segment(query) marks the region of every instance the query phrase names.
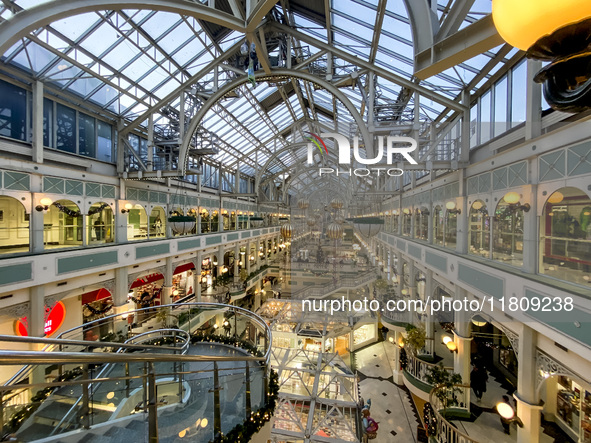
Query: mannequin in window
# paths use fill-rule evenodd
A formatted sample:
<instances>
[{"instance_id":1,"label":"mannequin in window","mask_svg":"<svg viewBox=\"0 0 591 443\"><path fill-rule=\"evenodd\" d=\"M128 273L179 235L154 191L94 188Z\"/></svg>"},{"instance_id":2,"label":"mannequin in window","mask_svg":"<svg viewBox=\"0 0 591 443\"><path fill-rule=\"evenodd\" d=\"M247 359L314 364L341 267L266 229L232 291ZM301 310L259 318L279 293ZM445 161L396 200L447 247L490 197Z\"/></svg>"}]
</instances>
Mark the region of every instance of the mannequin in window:
<instances>
[{"instance_id":1,"label":"mannequin in window","mask_svg":"<svg viewBox=\"0 0 591 443\"><path fill-rule=\"evenodd\" d=\"M155 231L156 235L162 235L162 222L159 216L157 218L154 223Z\"/></svg>"}]
</instances>

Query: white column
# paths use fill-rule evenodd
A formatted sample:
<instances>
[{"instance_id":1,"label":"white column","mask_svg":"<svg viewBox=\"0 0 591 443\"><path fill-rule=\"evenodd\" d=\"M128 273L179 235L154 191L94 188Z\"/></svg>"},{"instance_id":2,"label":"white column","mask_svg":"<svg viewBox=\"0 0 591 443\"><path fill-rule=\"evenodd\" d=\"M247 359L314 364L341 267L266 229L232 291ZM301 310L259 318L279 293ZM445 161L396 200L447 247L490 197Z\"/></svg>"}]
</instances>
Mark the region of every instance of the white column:
<instances>
[{"instance_id":1,"label":"white column","mask_svg":"<svg viewBox=\"0 0 591 443\"><path fill-rule=\"evenodd\" d=\"M454 323L455 327L454 336L454 340L457 346L457 352L454 357L454 372L459 373L462 377L463 383L470 384L471 339L471 326L470 313L463 310L456 310L454 313ZM466 290L456 286L455 297L456 300L464 300L468 294Z\"/></svg>"},{"instance_id":2,"label":"white column","mask_svg":"<svg viewBox=\"0 0 591 443\"><path fill-rule=\"evenodd\" d=\"M162 289L161 301L161 305L171 304L172 300L172 286L173 270L172 257L167 257L165 265L164 282Z\"/></svg>"},{"instance_id":3,"label":"white column","mask_svg":"<svg viewBox=\"0 0 591 443\"><path fill-rule=\"evenodd\" d=\"M541 109L542 86L534 81L533 79L537 73L542 67L542 62L538 60L527 59L527 63L526 104L525 140L533 139L541 135L542 128Z\"/></svg>"},{"instance_id":4,"label":"white column","mask_svg":"<svg viewBox=\"0 0 591 443\"><path fill-rule=\"evenodd\" d=\"M538 249L540 241L538 230L537 201L537 184L524 186L523 197L521 200L521 204L528 203L530 206L530 210L524 214L523 247L523 271L528 273L535 274L537 270L538 262ZM534 163L537 165L537 161L533 162L527 162L531 164Z\"/></svg>"},{"instance_id":5,"label":"white column","mask_svg":"<svg viewBox=\"0 0 591 443\"><path fill-rule=\"evenodd\" d=\"M202 302L201 285L201 280L202 252L198 251L196 254L196 263L195 265L196 267L194 275L194 280L195 302Z\"/></svg>"},{"instance_id":6,"label":"white column","mask_svg":"<svg viewBox=\"0 0 591 443\"><path fill-rule=\"evenodd\" d=\"M523 428L518 428L517 433L517 443L540 443L541 417L541 412L542 408L538 403L536 384L537 377L536 362L537 332L525 324L522 324L522 330L519 337L518 351L519 359L517 382L517 392L513 395L517 402L517 409L516 413L523 423Z\"/></svg>"},{"instance_id":7,"label":"white column","mask_svg":"<svg viewBox=\"0 0 591 443\"><path fill-rule=\"evenodd\" d=\"M456 252L463 254L468 254L468 222L467 197L459 197L457 200L457 207L461 212L457 214L456 225L457 232L456 233Z\"/></svg>"},{"instance_id":8,"label":"white column","mask_svg":"<svg viewBox=\"0 0 591 443\"><path fill-rule=\"evenodd\" d=\"M31 232L31 244L30 248L32 252L42 252L44 249L45 234L44 229L44 217L45 211L38 211L34 208L38 205L40 205L39 200L44 196L37 194L33 194L33 209L30 216ZM46 234L49 235L49 232Z\"/></svg>"},{"instance_id":9,"label":"white column","mask_svg":"<svg viewBox=\"0 0 591 443\"><path fill-rule=\"evenodd\" d=\"M432 316L429 309L423 314L426 314L425 326L426 334L426 350L429 355L434 355L434 325ZM426 278L425 287L425 299L433 296L433 272L427 269L425 273Z\"/></svg>"},{"instance_id":10,"label":"white column","mask_svg":"<svg viewBox=\"0 0 591 443\"><path fill-rule=\"evenodd\" d=\"M239 278L239 272L240 252L240 245L236 243L234 250L234 280L233 278L234 283L239 283L240 279Z\"/></svg>"},{"instance_id":11,"label":"white column","mask_svg":"<svg viewBox=\"0 0 591 443\"><path fill-rule=\"evenodd\" d=\"M112 295L114 306L116 307L125 305L127 302L127 296L129 292L128 277L128 268L125 266L115 269L115 280L114 293L110 295Z\"/></svg>"}]
</instances>

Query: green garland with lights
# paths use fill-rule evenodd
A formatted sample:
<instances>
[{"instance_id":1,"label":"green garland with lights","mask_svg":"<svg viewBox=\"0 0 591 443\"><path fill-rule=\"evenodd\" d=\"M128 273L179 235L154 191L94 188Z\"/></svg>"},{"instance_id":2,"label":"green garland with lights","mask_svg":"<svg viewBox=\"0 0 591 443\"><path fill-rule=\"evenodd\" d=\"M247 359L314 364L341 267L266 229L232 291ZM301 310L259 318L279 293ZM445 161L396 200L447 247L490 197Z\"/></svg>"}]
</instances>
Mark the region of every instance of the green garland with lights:
<instances>
[{"instance_id":1,"label":"green garland with lights","mask_svg":"<svg viewBox=\"0 0 591 443\"><path fill-rule=\"evenodd\" d=\"M21 426L41 405L58 387L56 386L50 386L40 390L30 399L30 403L21 408L12 415L3 429L9 433L15 433ZM82 368L78 367L68 371L65 371L62 375L57 377L53 382L60 382L73 380L83 375ZM5 395L10 393L9 391Z\"/></svg>"},{"instance_id":2,"label":"green garland with lights","mask_svg":"<svg viewBox=\"0 0 591 443\"><path fill-rule=\"evenodd\" d=\"M257 347L253 345L249 342L234 336L230 336L218 335L212 333L202 332L197 332L192 335L191 339L191 343L207 342L223 344L240 348L245 350L254 356L259 357L263 357L264 355Z\"/></svg>"},{"instance_id":3,"label":"green garland with lights","mask_svg":"<svg viewBox=\"0 0 591 443\"><path fill-rule=\"evenodd\" d=\"M437 432L437 420L431 403L427 402L423 409L423 420L425 428L427 435L431 437L435 437Z\"/></svg>"},{"instance_id":4,"label":"green garland with lights","mask_svg":"<svg viewBox=\"0 0 591 443\"><path fill-rule=\"evenodd\" d=\"M226 434L218 435L214 440L210 440L210 443L246 443L252 440L253 435L260 431L271 418L274 413L278 396L279 388L278 373L271 369L269 376L269 396L266 406L251 414L249 418L242 424L236 426Z\"/></svg>"}]
</instances>

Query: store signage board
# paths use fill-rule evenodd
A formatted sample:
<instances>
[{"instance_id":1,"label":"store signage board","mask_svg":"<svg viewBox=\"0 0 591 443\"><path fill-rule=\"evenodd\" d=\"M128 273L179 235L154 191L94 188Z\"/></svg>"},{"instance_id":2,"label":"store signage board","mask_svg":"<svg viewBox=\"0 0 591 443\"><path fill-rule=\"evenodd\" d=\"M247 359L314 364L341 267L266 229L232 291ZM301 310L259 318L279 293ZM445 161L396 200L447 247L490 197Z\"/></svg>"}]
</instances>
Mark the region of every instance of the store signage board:
<instances>
[{"instance_id":1,"label":"store signage board","mask_svg":"<svg viewBox=\"0 0 591 443\"><path fill-rule=\"evenodd\" d=\"M66 307L60 300L51 310L47 316L44 325L44 332L46 337L50 337L55 334L62 325L66 316ZM19 319L15 321L15 334L19 336L28 336L28 331L26 323L27 319L26 318Z\"/></svg>"}]
</instances>

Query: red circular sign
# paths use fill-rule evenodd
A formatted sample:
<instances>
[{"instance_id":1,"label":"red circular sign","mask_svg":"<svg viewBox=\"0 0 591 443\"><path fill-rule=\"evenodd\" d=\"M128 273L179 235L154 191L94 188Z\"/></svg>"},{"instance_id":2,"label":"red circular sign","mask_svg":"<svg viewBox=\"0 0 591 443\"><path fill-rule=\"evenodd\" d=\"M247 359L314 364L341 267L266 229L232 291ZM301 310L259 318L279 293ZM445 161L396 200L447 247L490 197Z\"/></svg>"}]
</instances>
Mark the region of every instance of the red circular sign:
<instances>
[{"instance_id":1,"label":"red circular sign","mask_svg":"<svg viewBox=\"0 0 591 443\"><path fill-rule=\"evenodd\" d=\"M66 312L65 305L60 300L53 308L48 315L44 325L44 332L46 337L49 337L55 333L61 326L65 320Z\"/></svg>"}]
</instances>

